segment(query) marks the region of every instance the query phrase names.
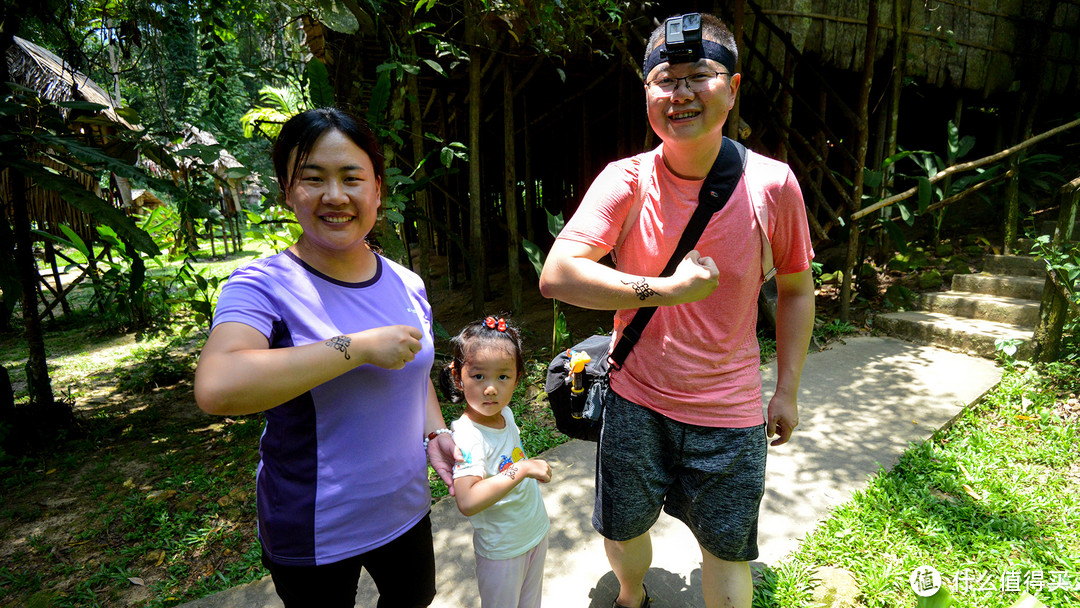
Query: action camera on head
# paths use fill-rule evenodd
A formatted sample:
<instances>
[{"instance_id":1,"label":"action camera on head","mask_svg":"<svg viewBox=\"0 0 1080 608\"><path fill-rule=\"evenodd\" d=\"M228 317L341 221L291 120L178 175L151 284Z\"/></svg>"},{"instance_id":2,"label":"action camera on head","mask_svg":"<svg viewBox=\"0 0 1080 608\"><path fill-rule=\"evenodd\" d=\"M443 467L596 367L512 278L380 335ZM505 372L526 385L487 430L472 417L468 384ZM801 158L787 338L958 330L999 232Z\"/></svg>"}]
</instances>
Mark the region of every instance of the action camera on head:
<instances>
[{"instance_id":1,"label":"action camera on head","mask_svg":"<svg viewBox=\"0 0 1080 608\"><path fill-rule=\"evenodd\" d=\"M665 50L661 52L661 59L671 64L692 62L704 56L702 44L701 13L689 13L668 18L665 23Z\"/></svg>"}]
</instances>

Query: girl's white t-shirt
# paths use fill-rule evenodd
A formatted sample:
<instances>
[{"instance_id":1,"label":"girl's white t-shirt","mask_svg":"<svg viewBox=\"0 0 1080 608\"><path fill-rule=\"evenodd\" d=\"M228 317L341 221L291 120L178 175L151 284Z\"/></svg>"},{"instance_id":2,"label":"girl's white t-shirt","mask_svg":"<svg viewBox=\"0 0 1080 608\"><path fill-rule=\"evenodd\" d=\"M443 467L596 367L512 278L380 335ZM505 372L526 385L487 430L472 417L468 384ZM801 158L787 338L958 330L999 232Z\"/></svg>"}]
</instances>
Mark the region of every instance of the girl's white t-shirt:
<instances>
[{"instance_id":1,"label":"girl's white t-shirt","mask_svg":"<svg viewBox=\"0 0 1080 608\"><path fill-rule=\"evenodd\" d=\"M497 503L469 518L474 530L474 549L482 557L493 560L511 559L527 552L537 545L549 532L550 523L536 479L529 478L522 481ZM501 430L476 424L464 415L452 424L453 437L465 460L455 465L453 477L478 476L484 478L497 475L514 463L527 458L521 446L520 435L511 410L505 406L501 412L506 424Z\"/></svg>"}]
</instances>

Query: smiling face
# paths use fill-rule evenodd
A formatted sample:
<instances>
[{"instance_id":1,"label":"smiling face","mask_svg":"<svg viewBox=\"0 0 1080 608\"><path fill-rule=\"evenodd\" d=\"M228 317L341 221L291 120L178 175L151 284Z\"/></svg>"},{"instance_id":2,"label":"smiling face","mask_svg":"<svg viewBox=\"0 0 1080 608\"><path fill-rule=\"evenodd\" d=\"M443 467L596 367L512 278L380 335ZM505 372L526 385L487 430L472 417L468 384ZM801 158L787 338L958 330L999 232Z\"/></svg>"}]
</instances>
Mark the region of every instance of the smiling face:
<instances>
[{"instance_id":1,"label":"smiling face","mask_svg":"<svg viewBox=\"0 0 1080 608\"><path fill-rule=\"evenodd\" d=\"M284 201L293 211L304 233L296 246L301 258L323 271L342 265L352 267L358 255L365 256L369 250L364 240L375 224L380 204L381 181L376 174L370 157L365 151L339 130L328 130L315 141L308 154L286 182L290 185ZM288 166L295 167L296 149L289 155Z\"/></svg>"},{"instance_id":2,"label":"smiling face","mask_svg":"<svg viewBox=\"0 0 1080 608\"><path fill-rule=\"evenodd\" d=\"M700 59L695 62L674 64L662 63L652 70L646 80L650 82L664 78L684 78L703 73L725 72L709 81L708 86L699 91L692 91L685 80L680 80L674 91L668 94L649 84L645 84L648 118L651 126L667 147L693 145L707 141L716 142L721 135L729 112L733 108L741 78L739 74L727 75L728 69L713 59Z\"/></svg>"},{"instance_id":3,"label":"smiling face","mask_svg":"<svg viewBox=\"0 0 1080 608\"><path fill-rule=\"evenodd\" d=\"M460 376L460 386L467 404L465 413L472 422L495 428L502 428L505 424L500 412L510 401L518 380L518 372L516 359L508 349L493 346L480 348L469 354L461 367Z\"/></svg>"}]
</instances>

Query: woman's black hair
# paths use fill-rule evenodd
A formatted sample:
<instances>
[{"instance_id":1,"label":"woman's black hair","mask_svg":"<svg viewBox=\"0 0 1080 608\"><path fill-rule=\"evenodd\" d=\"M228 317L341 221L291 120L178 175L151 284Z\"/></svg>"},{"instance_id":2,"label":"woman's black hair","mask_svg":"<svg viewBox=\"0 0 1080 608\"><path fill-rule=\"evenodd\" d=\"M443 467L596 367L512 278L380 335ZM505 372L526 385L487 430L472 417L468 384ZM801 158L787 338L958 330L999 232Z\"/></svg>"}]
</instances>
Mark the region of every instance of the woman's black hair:
<instances>
[{"instance_id":1,"label":"woman's black hair","mask_svg":"<svg viewBox=\"0 0 1080 608\"><path fill-rule=\"evenodd\" d=\"M339 131L369 155L376 176L385 189L385 163L381 145L365 121L347 112L334 108L318 108L297 114L284 123L272 150L271 156L277 180L282 193L286 195L315 142L326 132L334 130ZM294 149L296 154L291 167L289 167L289 157Z\"/></svg>"},{"instance_id":2,"label":"woman's black hair","mask_svg":"<svg viewBox=\"0 0 1080 608\"><path fill-rule=\"evenodd\" d=\"M456 336L451 339L452 359L439 373L439 386L446 399L455 404L464 402L464 395L460 388L460 377L462 368L469 356L478 351L489 348L504 349L515 359L518 381L524 376L525 367L519 330L503 318L490 316L469 324Z\"/></svg>"}]
</instances>

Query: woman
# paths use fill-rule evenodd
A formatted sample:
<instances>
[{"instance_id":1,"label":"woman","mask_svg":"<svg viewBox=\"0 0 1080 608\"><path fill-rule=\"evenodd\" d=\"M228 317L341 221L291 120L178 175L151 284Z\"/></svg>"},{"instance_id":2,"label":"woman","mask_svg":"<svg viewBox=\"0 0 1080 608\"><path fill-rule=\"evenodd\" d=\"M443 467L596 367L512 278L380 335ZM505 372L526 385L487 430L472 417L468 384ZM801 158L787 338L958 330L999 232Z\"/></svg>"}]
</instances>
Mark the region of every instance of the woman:
<instances>
[{"instance_id":1,"label":"woman","mask_svg":"<svg viewBox=\"0 0 1080 608\"><path fill-rule=\"evenodd\" d=\"M261 441L257 485L259 535L265 563L286 606L353 606L360 570L366 568L380 590L379 606L428 606L435 593L427 460L452 489L453 442L445 426L429 375L434 356L430 310L422 282L415 274L374 252L365 240L377 219L385 176L381 148L369 128L357 118L333 108L304 111L284 124L272 154L279 185L304 234L285 251L236 269L223 289L216 308L213 328L202 352L195 378L195 396L201 410L222 416L265 412L266 425Z\"/></svg>"}]
</instances>

